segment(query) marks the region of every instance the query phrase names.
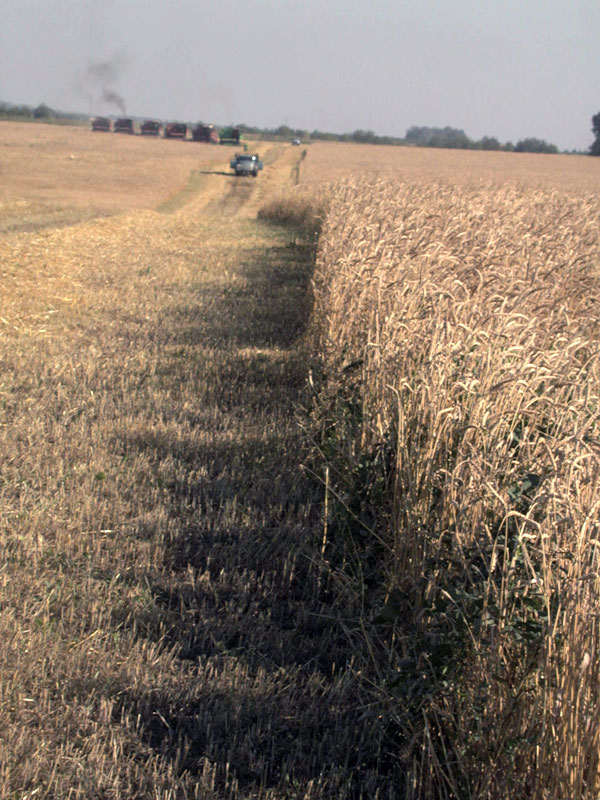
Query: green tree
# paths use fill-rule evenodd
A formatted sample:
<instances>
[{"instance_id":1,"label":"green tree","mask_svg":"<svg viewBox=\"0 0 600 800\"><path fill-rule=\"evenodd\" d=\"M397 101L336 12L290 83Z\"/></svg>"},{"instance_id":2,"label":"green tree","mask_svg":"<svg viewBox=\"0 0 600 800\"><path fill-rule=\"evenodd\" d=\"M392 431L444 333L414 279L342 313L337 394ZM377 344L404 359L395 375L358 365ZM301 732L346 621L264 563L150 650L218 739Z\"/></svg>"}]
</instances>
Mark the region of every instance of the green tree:
<instances>
[{"instance_id":1,"label":"green tree","mask_svg":"<svg viewBox=\"0 0 600 800\"><path fill-rule=\"evenodd\" d=\"M366 130L358 129L353 132L350 137L353 141L361 143L372 143L376 138L374 132L370 130Z\"/></svg>"},{"instance_id":2,"label":"green tree","mask_svg":"<svg viewBox=\"0 0 600 800\"><path fill-rule=\"evenodd\" d=\"M454 148L467 149L472 146L472 142L462 129L457 129L447 126L443 128L422 126L413 126L406 131L405 139L407 142L429 147Z\"/></svg>"},{"instance_id":3,"label":"green tree","mask_svg":"<svg viewBox=\"0 0 600 800\"><path fill-rule=\"evenodd\" d=\"M592 116L592 131L596 137L593 143L590 148L590 155L600 156L600 112Z\"/></svg>"},{"instance_id":4,"label":"green tree","mask_svg":"<svg viewBox=\"0 0 600 800\"><path fill-rule=\"evenodd\" d=\"M39 119L46 119L54 116L53 110L43 103L42 103L33 110L33 114L34 118Z\"/></svg>"},{"instance_id":5,"label":"green tree","mask_svg":"<svg viewBox=\"0 0 600 800\"><path fill-rule=\"evenodd\" d=\"M501 146L499 140L495 137L484 136L477 144L482 150L500 150Z\"/></svg>"},{"instance_id":6,"label":"green tree","mask_svg":"<svg viewBox=\"0 0 600 800\"><path fill-rule=\"evenodd\" d=\"M518 141L515 147L515 152L542 153L547 153L554 154L558 153L558 147L543 140L531 137Z\"/></svg>"},{"instance_id":7,"label":"green tree","mask_svg":"<svg viewBox=\"0 0 600 800\"><path fill-rule=\"evenodd\" d=\"M29 106L25 105L14 106L14 114L16 117L31 118L32 116L32 110Z\"/></svg>"}]
</instances>

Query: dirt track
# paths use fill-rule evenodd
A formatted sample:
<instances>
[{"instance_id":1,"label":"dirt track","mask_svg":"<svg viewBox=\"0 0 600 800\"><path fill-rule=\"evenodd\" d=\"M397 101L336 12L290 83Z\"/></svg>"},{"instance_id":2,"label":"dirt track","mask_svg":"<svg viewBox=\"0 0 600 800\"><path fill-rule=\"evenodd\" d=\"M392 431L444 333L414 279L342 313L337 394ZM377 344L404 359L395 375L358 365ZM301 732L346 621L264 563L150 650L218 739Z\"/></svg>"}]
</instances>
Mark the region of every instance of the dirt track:
<instances>
[{"instance_id":1,"label":"dirt track","mask_svg":"<svg viewBox=\"0 0 600 800\"><path fill-rule=\"evenodd\" d=\"M262 202L273 192L294 184L302 155L300 150L279 144L252 143L247 147L251 152L258 151L265 167L257 178L235 177L229 168L229 160L222 164L201 166L193 172L186 186L159 206L159 211L170 212L186 208L188 212L196 213L200 211L217 216L228 216L239 215L245 218L249 218L255 215ZM234 150L226 150L227 156L233 155Z\"/></svg>"}]
</instances>

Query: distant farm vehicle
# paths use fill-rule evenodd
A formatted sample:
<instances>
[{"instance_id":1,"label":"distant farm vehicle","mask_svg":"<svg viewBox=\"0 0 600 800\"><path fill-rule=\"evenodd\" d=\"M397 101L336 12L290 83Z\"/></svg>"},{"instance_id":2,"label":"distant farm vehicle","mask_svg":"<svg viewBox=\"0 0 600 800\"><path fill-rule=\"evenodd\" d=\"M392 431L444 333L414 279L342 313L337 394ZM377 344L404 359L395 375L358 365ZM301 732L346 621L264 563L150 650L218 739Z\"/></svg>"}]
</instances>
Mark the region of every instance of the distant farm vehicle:
<instances>
[{"instance_id":1,"label":"distant farm vehicle","mask_svg":"<svg viewBox=\"0 0 600 800\"><path fill-rule=\"evenodd\" d=\"M257 177L258 171L263 169L263 165L259 158L258 154L241 154L237 153L232 160L231 158L230 166L234 171L236 176L251 176L255 178Z\"/></svg>"},{"instance_id":2,"label":"distant farm vehicle","mask_svg":"<svg viewBox=\"0 0 600 800\"><path fill-rule=\"evenodd\" d=\"M228 126L220 129L219 135L221 144L226 144L239 145L242 138L241 130L238 128Z\"/></svg>"},{"instance_id":3,"label":"distant farm vehicle","mask_svg":"<svg viewBox=\"0 0 600 800\"><path fill-rule=\"evenodd\" d=\"M199 123L192 129L192 137L194 141L201 142L214 143L219 144L219 134L216 128L212 125L207 125Z\"/></svg>"},{"instance_id":4,"label":"distant farm vehicle","mask_svg":"<svg viewBox=\"0 0 600 800\"><path fill-rule=\"evenodd\" d=\"M122 118L116 120L113 128L114 132L121 133L134 134L133 120L129 118Z\"/></svg>"},{"instance_id":5,"label":"distant farm vehicle","mask_svg":"<svg viewBox=\"0 0 600 800\"><path fill-rule=\"evenodd\" d=\"M301 140L298 138L293 138L292 141L292 145L297 146L301 145Z\"/></svg>"},{"instance_id":6,"label":"distant farm vehicle","mask_svg":"<svg viewBox=\"0 0 600 800\"><path fill-rule=\"evenodd\" d=\"M142 135L155 136L159 136L161 128L160 123L154 120L146 120L140 125L140 130Z\"/></svg>"},{"instance_id":7,"label":"distant farm vehicle","mask_svg":"<svg viewBox=\"0 0 600 800\"><path fill-rule=\"evenodd\" d=\"M172 138L187 139L187 125L184 123L170 122L165 126L164 133L164 138Z\"/></svg>"},{"instance_id":8,"label":"distant farm vehicle","mask_svg":"<svg viewBox=\"0 0 600 800\"><path fill-rule=\"evenodd\" d=\"M110 132L111 128L110 119L103 117L96 117L91 120L91 127L92 131Z\"/></svg>"}]
</instances>

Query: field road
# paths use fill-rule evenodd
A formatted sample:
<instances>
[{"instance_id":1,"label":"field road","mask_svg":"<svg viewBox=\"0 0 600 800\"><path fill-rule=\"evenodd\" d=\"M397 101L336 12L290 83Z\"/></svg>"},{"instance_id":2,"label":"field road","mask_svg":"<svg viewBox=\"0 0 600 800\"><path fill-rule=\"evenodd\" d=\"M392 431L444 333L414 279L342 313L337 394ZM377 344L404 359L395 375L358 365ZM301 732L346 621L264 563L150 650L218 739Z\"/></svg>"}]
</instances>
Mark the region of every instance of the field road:
<instances>
[{"instance_id":1,"label":"field road","mask_svg":"<svg viewBox=\"0 0 600 800\"><path fill-rule=\"evenodd\" d=\"M235 177L229 167L229 160L225 163L200 167L193 172L186 186L159 206L159 210L167 213L191 205L190 211L226 216L238 215L248 218L255 216L258 209L263 202L276 191L281 190L295 183L304 153L300 150L279 144L271 144L257 143L248 145L248 152L258 151L265 167L256 179ZM232 156L235 149L225 151Z\"/></svg>"},{"instance_id":2,"label":"field road","mask_svg":"<svg viewBox=\"0 0 600 800\"><path fill-rule=\"evenodd\" d=\"M371 752L370 718L350 694L352 659L347 637L332 620L326 594L312 556L320 541L321 491L300 468L307 452L298 417L307 378L301 338L311 311L308 290L313 253L298 233L256 218L261 203L296 180L301 150L286 145L259 145L266 167L256 180L228 175L229 150L131 138L94 138L89 132L44 130L34 125L6 132L5 180L0 198L0 520L0 661L1 797L141 799L393 797ZM29 153L37 148L36 170L18 180Z\"/></svg>"}]
</instances>

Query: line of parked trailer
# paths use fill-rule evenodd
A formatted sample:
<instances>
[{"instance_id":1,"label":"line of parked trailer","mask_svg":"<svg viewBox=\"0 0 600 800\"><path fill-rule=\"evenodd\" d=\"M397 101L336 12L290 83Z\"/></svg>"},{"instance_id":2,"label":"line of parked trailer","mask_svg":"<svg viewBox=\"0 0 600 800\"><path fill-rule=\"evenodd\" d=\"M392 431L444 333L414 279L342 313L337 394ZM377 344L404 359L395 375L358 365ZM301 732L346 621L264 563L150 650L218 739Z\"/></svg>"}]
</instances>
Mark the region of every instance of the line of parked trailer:
<instances>
[{"instance_id":1,"label":"line of parked trailer","mask_svg":"<svg viewBox=\"0 0 600 800\"><path fill-rule=\"evenodd\" d=\"M243 137L239 128L231 127L225 127L218 129L213 125L198 123L192 126L186 123L174 122L161 123L155 120L145 120L139 123L131 118L122 118L114 120L104 117L94 117L91 121L91 127L92 131L121 133L133 135L137 134L142 135L160 137L167 139L178 139L219 144L231 144L238 145Z\"/></svg>"}]
</instances>

